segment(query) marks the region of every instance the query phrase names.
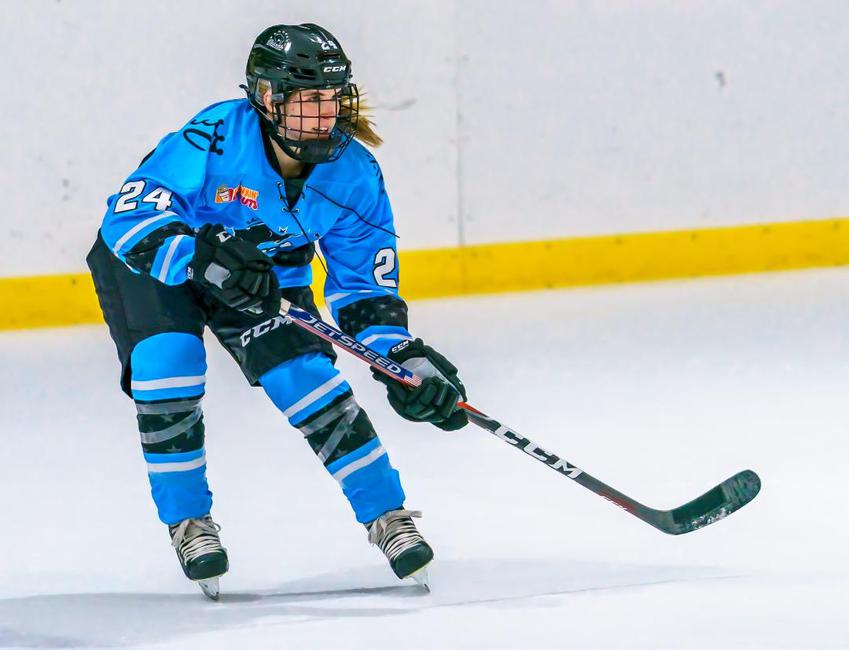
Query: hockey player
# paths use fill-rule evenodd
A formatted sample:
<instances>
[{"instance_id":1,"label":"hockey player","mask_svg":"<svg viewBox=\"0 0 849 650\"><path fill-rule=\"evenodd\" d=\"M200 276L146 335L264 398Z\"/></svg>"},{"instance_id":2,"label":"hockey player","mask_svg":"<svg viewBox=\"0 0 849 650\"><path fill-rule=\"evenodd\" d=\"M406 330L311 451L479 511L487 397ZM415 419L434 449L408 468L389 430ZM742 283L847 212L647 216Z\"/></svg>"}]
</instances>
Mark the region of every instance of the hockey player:
<instances>
[{"instance_id":1,"label":"hockey player","mask_svg":"<svg viewBox=\"0 0 849 650\"><path fill-rule=\"evenodd\" d=\"M158 516L167 525L184 573L217 599L219 577L228 570L228 559L210 512L213 498L207 484L202 411L206 366L202 333L207 325L253 385L260 387L302 435L346 496L354 512L399 578L412 576L422 582L434 553L413 524L419 512L407 510L399 477L368 418L334 365L335 356L330 346L279 316L280 296L318 315L311 291L311 263L318 240L327 263L326 302L341 329L425 378L421 386L410 390L376 374L387 385L389 403L402 417L452 431L468 423L455 403L466 395L453 364L408 331L407 306L398 294L398 269L392 213L378 162L358 140L374 146L381 142L363 112L349 61L333 35L315 24L272 26L261 33L251 48L246 69L246 99L225 101L204 108L180 130L166 135L112 197L88 260L101 306L122 365L121 388L135 401L142 448Z\"/></svg>"}]
</instances>

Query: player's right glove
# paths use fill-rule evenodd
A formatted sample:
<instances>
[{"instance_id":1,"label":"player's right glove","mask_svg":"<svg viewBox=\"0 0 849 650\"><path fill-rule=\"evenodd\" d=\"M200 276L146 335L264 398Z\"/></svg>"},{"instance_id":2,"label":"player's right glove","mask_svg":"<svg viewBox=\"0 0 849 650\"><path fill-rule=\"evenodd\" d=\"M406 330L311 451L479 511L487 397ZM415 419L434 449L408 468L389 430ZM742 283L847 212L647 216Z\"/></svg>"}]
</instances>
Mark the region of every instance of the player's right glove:
<instances>
[{"instance_id":1,"label":"player's right glove","mask_svg":"<svg viewBox=\"0 0 849 650\"><path fill-rule=\"evenodd\" d=\"M195 236L195 253L188 270L189 277L201 285L216 298L230 307L257 314L275 315L280 307L280 294L278 281L273 271L274 263L251 243L241 240L219 224L207 224L200 228Z\"/></svg>"}]
</instances>

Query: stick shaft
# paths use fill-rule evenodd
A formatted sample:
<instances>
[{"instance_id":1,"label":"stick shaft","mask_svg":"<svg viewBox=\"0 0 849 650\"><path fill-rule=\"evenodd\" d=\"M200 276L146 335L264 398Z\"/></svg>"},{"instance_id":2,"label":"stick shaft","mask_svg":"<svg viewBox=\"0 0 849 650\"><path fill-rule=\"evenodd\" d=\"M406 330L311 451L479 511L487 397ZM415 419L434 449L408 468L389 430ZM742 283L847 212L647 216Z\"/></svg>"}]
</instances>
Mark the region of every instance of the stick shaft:
<instances>
[{"instance_id":1,"label":"stick shaft","mask_svg":"<svg viewBox=\"0 0 849 650\"><path fill-rule=\"evenodd\" d=\"M504 441L518 448L531 457L568 477L633 514L646 507L591 476L574 465L554 454L502 424L465 402L460 402L459 406L467 412L470 421ZM402 366L381 355L313 315L283 299L280 314L289 317L293 323L345 350L369 364L374 368L399 382L412 386L419 385L418 377Z\"/></svg>"},{"instance_id":2,"label":"stick shaft","mask_svg":"<svg viewBox=\"0 0 849 650\"><path fill-rule=\"evenodd\" d=\"M465 402L459 402L458 406L466 411L470 421L531 457L609 501L641 520L668 534L679 534L691 531L717 521L751 501L760 489L760 480L750 469L737 474L692 502L672 510L657 510L646 506L610 486L499 422ZM347 351L398 382L415 387L422 381L410 371L286 300L282 300L280 312L298 326ZM682 517L688 521L678 521Z\"/></svg>"}]
</instances>

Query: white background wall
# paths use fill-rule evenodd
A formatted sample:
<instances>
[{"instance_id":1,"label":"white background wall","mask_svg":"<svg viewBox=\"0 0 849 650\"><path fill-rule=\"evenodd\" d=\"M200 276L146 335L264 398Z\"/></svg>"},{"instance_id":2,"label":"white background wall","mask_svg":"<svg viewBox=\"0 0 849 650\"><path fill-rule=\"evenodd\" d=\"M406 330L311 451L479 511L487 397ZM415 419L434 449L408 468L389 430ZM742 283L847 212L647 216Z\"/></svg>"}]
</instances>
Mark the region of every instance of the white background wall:
<instances>
[{"instance_id":1,"label":"white background wall","mask_svg":"<svg viewBox=\"0 0 849 650\"><path fill-rule=\"evenodd\" d=\"M103 212L104 201L164 133L178 128L204 105L238 95L249 44L261 29L277 22L319 22L335 33L353 60L356 80L368 89L386 145L378 152L394 204L402 249L835 216L849 213L849 38L849 4L844 1L647 0L488 2L481 0L324 0L320 2L161 0L133 3L86 0L1 0L0 5L0 188L2 192L0 276L80 271Z\"/></svg>"}]
</instances>

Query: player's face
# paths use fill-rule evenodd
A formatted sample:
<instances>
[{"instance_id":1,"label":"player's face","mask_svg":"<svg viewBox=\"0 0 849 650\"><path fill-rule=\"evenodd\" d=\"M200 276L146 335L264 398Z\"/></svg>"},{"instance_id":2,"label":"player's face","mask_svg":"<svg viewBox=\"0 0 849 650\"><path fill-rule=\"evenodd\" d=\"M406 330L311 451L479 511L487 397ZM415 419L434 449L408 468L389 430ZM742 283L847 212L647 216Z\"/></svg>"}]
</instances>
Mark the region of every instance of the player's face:
<instances>
[{"instance_id":1,"label":"player's face","mask_svg":"<svg viewBox=\"0 0 849 650\"><path fill-rule=\"evenodd\" d=\"M285 129L285 137L291 140L307 140L328 139L335 125L339 110L338 91L334 89L306 89L293 92L287 98L283 107L283 121L281 126ZM266 108L271 111L270 95L267 95Z\"/></svg>"}]
</instances>

